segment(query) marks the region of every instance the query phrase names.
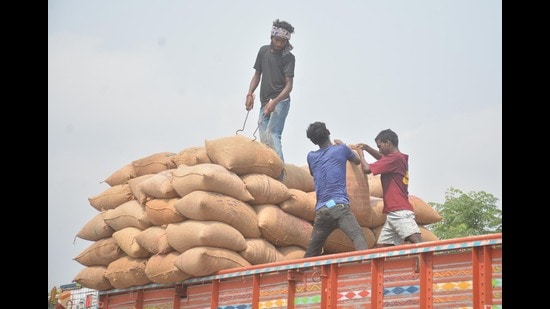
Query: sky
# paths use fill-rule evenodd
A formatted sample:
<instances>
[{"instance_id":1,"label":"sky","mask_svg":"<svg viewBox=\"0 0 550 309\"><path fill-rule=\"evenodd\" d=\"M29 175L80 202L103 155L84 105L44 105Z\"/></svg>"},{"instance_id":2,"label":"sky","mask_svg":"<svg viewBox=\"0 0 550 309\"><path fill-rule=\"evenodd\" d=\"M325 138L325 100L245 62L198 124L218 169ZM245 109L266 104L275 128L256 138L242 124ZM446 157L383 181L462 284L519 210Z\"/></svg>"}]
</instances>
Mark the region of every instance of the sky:
<instances>
[{"instance_id":1,"label":"sky","mask_svg":"<svg viewBox=\"0 0 550 309\"><path fill-rule=\"evenodd\" d=\"M291 40L296 63L291 105L282 137L285 162L305 166L307 153L318 148L306 138L307 125L316 121L325 122L333 138L350 144L364 142L375 147L374 138L381 130L390 128L398 134L400 151L409 155L409 192L427 202L444 203L446 190L452 187L467 193L483 191L497 198L497 206L502 208L502 0L394 0L290 1L232 0L168 0L150 1L138 0L96 1L48 0L48 289L68 283L85 267L73 259L93 243L75 236L98 212L87 200L110 187L102 180L132 161L160 152L178 152L189 147L204 146L205 141L231 136L244 127L240 134L253 138L259 111L258 88L255 108L247 114L244 101L254 72L253 65L260 46L269 44L271 24L276 19L287 21L296 28Z\"/></svg>"}]
</instances>

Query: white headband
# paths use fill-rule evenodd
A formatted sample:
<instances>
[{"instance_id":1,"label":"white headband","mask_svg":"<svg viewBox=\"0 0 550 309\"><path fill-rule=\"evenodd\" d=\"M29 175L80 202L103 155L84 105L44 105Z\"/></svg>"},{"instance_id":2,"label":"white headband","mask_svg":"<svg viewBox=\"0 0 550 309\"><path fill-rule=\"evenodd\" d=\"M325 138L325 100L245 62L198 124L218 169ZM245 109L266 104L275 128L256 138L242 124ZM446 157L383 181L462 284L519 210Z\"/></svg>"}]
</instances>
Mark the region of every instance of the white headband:
<instances>
[{"instance_id":1,"label":"white headband","mask_svg":"<svg viewBox=\"0 0 550 309\"><path fill-rule=\"evenodd\" d=\"M290 40L291 36L291 33L287 30L283 28L275 27L277 26L272 26L271 35L273 36L280 37L285 39Z\"/></svg>"}]
</instances>

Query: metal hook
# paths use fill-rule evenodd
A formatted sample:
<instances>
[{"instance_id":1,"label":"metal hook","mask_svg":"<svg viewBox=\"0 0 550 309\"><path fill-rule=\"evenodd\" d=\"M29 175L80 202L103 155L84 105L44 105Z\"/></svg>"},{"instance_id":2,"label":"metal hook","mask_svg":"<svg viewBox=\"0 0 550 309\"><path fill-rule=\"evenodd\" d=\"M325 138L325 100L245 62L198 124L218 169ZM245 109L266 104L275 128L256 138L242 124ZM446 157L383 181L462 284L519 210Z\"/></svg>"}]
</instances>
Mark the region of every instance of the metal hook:
<instances>
[{"instance_id":1,"label":"metal hook","mask_svg":"<svg viewBox=\"0 0 550 309\"><path fill-rule=\"evenodd\" d=\"M238 129L235 133L237 135L239 135L239 132L243 132L245 127L250 110L248 110L243 124L242 129ZM259 128L259 125L258 125L255 130L253 134L254 137L253 141L257 140L256 133Z\"/></svg>"},{"instance_id":2,"label":"metal hook","mask_svg":"<svg viewBox=\"0 0 550 309\"><path fill-rule=\"evenodd\" d=\"M242 129L238 129L235 134L238 135L239 132L243 132L245 127L246 122L249 114L250 110L248 110L243 124Z\"/></svg>"},{"instance_id":3,"label":"metal hook","mask_svg":"<svg viewBox=\"0 0 550 309\"><path fill-rule=\"evenodd\" d=\"M256 134L257 130L258 132L259 126L260 125L258 125L255 130L253 134L254 138L253 141L255 141L257 139Z\"/></svg>"}]
</instances>

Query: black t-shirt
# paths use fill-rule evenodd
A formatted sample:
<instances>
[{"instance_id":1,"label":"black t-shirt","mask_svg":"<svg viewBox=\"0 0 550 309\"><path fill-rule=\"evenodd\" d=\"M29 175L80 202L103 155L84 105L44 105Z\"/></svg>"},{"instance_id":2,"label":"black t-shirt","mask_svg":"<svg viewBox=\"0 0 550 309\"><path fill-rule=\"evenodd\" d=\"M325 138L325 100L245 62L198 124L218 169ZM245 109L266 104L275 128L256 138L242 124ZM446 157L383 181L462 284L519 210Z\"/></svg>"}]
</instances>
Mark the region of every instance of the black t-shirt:
<instances>
[{"instance_id":1,"label":"black t-shirt","mask_svg":"<svg viewBox=\"0 0 550 309\"><path fill-rule=\"evenodd\" d=\"M295 56L290 52L283 56L282 53L275 53L271 52L271 45L265 45L260 48L254 65L254 69L261 71L260 101L263 107L269 100L269 99L277 97L284 88L285 84L285 77L294 77L295 60Z\"/></svg>"}]
</instances>

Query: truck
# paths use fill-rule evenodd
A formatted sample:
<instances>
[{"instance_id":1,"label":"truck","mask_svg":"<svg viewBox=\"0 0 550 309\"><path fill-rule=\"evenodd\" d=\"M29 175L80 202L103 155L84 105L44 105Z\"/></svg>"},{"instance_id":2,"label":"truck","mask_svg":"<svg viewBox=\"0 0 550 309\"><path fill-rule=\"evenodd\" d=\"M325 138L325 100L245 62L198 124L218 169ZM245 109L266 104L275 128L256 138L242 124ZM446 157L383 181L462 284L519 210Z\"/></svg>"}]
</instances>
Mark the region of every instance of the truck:
<instances>
[{"instance_id":1,"label":"truck","mask_svg":"<svg viewBox=\"0 0 550 309\"><path fill-rule=\"evenodd\" d=\"M98 291L98 307L105 309L152 309L209 308L213 309L306 308L424 308L472 308L479 309L502 308L502 233L489 234L411 244L354 251L222 270L208 276L191 278L172 284L151 284L120 289Z\"/></svg>"}]
</instances>

